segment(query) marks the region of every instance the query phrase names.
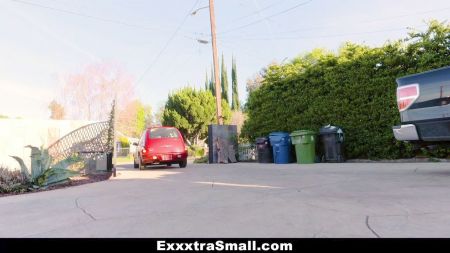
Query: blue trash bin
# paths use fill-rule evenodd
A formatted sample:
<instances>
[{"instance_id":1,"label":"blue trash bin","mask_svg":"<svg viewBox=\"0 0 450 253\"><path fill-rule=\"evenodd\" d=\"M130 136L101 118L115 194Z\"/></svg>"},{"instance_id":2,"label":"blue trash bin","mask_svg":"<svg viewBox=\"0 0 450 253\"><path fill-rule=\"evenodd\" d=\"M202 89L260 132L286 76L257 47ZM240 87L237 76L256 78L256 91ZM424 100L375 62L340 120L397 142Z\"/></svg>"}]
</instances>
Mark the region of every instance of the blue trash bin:
<instances>
[{"instance_id":1,"label":"blue trash bin","mask_svg":"<svg viewBox=\"0 0 450 253\"><path fill-rule=\"evenodd\" d=\"M291 139L289 133L283 132L272 132L274 133L270 133L269 138L272 145L273 151L273 155L274 163L279 164L287 164L291 162Z\"/></svg>"}]
</instances>

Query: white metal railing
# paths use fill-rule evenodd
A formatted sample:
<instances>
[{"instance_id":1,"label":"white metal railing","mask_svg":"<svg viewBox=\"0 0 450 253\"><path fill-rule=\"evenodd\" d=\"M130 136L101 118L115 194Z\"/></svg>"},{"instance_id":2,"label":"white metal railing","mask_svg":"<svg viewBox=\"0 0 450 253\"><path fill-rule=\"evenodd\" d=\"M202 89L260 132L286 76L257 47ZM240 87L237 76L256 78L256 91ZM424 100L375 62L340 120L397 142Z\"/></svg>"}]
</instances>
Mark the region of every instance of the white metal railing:
<instances>
[{"instance_id":1,"label":"white metal railing","mask_svg":"<svg viewBox=\"0 0 450 253\"><path fill-rule=\"evenodd\" d=\"M250 144L247 143L243 144L239 144L238 147L239 161L256 161L257 159L257 152L256 147L254 144Z\"/></svg>"},{"instance_id":2,"label":"white metal railing","mask_svg":"<svg viewBox=\"0 0 450 253\"><path fill-rule=\"evenodd\" d=\"M99 122L86 125L75 130L64 136L48 147L48 153L52 156L54 164L67 158L75 154L79 155L86 160L102 156L106 153L110 152L112 147L112 142L110 142L109 134L110 124L106 121L104 122Z\"/></svg>"}]
</instances>

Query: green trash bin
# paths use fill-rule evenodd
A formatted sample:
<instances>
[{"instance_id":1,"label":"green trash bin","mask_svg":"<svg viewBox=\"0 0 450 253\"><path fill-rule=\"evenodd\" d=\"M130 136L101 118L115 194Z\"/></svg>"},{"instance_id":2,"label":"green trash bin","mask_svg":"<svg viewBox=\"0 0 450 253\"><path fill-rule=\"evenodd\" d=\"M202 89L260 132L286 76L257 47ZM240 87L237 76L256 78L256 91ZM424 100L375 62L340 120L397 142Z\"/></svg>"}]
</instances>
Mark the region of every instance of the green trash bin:
<instances>
[{"instance_id":1,"label":"green trash bin","mask_svg":"<svg viewBox=\"0 0 450 253\"><path fill-rule=\"evenodd\" d=\"M315 145L316 138L316 134L314 131L305 130L295 131L290 134L293 146L294 144L296 153L297 163L302 164L310 164L315 162L315 157L316 143Z\"/></svg>"}]
</instances>

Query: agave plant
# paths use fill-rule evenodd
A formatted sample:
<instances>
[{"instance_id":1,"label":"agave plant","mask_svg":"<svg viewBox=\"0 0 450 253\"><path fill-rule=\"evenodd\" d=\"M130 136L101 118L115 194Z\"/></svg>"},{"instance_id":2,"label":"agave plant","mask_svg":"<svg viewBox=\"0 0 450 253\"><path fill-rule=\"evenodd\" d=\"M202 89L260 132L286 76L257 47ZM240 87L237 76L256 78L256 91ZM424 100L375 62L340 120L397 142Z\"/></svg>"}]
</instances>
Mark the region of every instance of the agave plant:
<instances>
[{"instance_id":1,"label":"agave plant","mask_svg":"<svg viewBox=\"0 0 450 253\"><path fill-rule=\"evenodd\" d=\"M57 184L67 182L71 176L77 175L81 172L69 168L73 165L82 162L82 159L76 156L72 156L57 163L52 165L52 157L49 155L48 150L42 148L40 149L36 147L32 146L25 146L31 149L31 167L29 170L24 163L22 159L16 156L10 156L18 162L21 168L21 172L33 188L39 188L46 187Z\"/></svg>"}]
</instances>

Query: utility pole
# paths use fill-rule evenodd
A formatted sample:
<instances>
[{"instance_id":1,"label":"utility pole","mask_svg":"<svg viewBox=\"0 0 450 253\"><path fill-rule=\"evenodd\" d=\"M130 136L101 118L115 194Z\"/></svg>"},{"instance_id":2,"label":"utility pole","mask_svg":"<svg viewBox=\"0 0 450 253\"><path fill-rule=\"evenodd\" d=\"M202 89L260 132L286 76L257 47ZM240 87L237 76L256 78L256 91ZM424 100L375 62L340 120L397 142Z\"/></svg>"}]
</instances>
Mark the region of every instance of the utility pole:
<instances>
[{"instance_id":1,"label":"utility pole","mask_svg":"<svg viewBox=\"0 0 450 253\"><path fill-rule=\"evenodd\" d=\"M219 75L219 68L218 57L216 41L216 26L215 21L214 4L214 0L209 0L210 20L211 27L212 45L213 54L214 74L215 85L216 101L216 109L217 121L218 125L222 125L223 123L222 111L221 102L221 85Z\"/></svg>"}]
</instances>

